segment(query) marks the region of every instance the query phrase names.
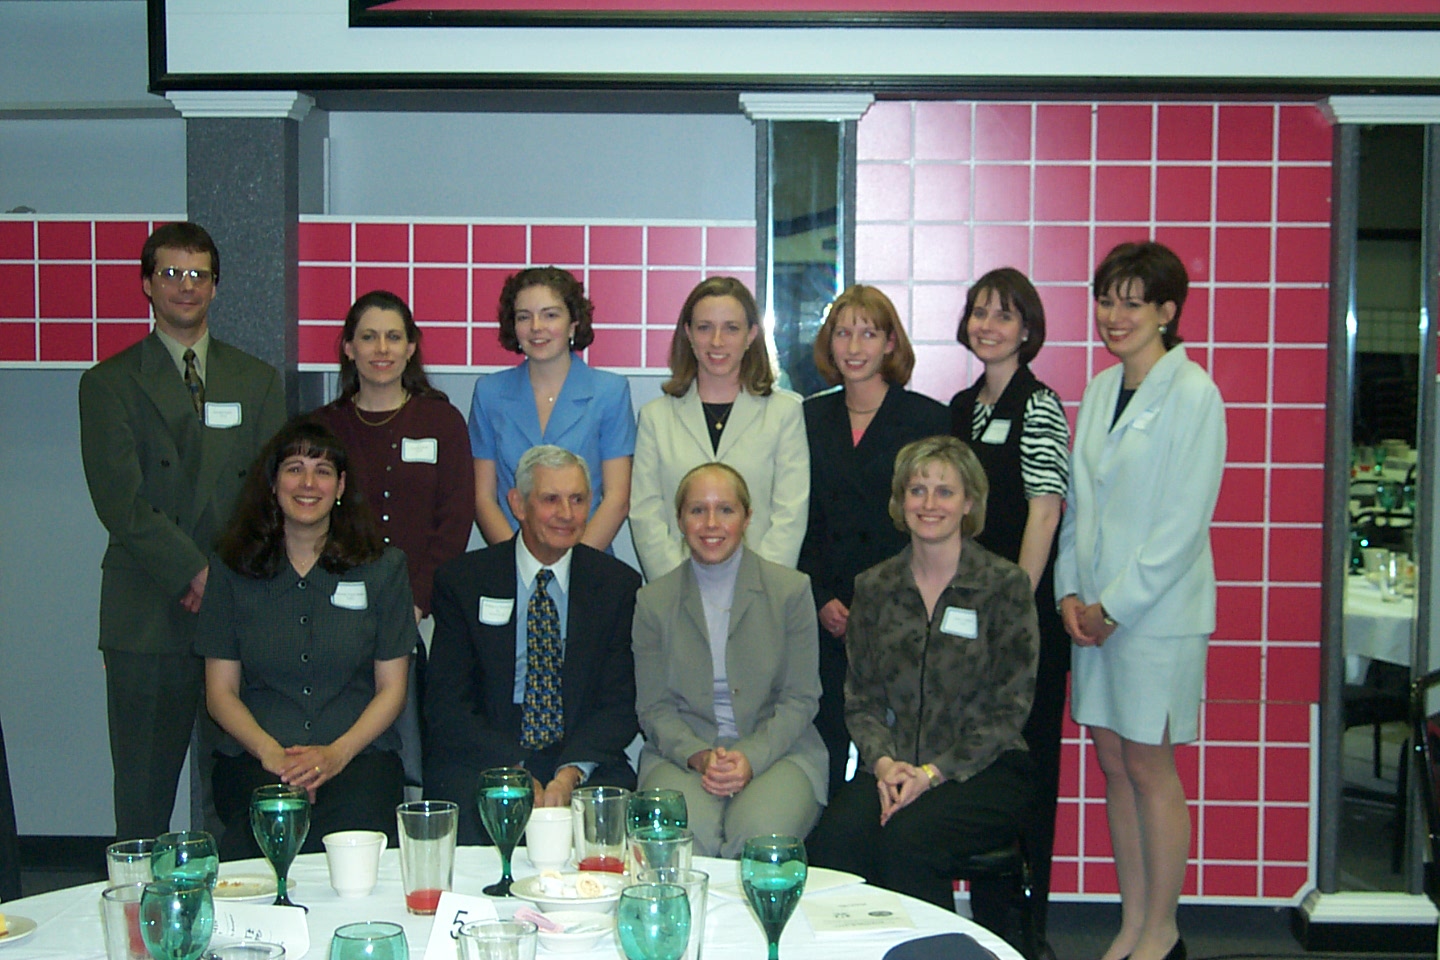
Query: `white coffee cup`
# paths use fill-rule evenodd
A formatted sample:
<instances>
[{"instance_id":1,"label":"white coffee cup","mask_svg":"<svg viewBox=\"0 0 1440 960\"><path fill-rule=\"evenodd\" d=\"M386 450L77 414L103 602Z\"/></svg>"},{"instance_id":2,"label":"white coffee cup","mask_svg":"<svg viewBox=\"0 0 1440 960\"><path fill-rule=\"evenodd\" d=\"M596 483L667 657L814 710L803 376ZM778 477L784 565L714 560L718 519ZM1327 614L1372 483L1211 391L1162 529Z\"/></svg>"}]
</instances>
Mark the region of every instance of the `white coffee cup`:
<instances>
[{"instance_id":1,"label":"white coffee cup","mask_svg":"<svg viewBox=\"0 0 1440 960\"><path fill-rule=\"evenodd\" d=\"M327 834L323 838L331 885L340 898L358 898L368 896L377 884L380 854L387 847L387 837L383 832L364 830L349 830Z\"/></svg>"},{"instance_id":2,"label":"white coffee cup","mask_svg":"<svg viewBox=\"0 0 1440 960\"><path fill-rule=\"evenodd\" d=\"M527 855L534 866L545 868L562 866L570 858L572 843L572 821L571 810L567 807L535 807L527 824L525 836Z\"/></svg>"}]
</instances>

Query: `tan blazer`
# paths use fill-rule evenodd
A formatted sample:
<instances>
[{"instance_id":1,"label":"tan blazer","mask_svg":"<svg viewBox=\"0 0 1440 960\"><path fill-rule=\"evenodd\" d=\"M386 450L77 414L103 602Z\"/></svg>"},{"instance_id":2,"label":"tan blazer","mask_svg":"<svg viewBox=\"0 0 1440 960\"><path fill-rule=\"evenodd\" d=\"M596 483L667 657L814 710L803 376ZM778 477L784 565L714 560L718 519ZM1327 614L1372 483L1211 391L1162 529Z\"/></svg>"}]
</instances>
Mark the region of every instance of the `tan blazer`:
<instances>
[{"instance_id":1,"label":"tan blazer","mask_svg":"<svg viewBox=\"0 0 1440 960\"><path fill-rule=\"evenodd\" d=\"M631 494L630 524L633 543L647 579L654 580L670 572L689 555L677 523L673 500L680 481L689 470L705 462L722 461L744 475L752 497L752 516L745 543L767 560L792 568L796 566L808 519L810 486L809 454L801 400L796 394L777 389L767 397L756 397L742 390L734 404L717 450L713 450L699 393L694 386L682 397L661 396L644 405L639 414Z\"/></svg>"},{"instance_id":2,"label":"tan blazer","mask_svg":"<svg viewBox=\"0 0 1440 960\"><path fill-rule=\"evenodd\" d=\"M737 575L725 659L739 739L733 746L744 753L757 777L782 758L795 762L811 781L817 802L826 803L829 755L813 723L820 695L817 622L808 576L765 560L746 546ZM646 743L639 758L639 781L664 758L684 769L691 754L716 746L717 728L713 700L714 671L699 587L689 562L639 590L633 627L638 717Z\"/></svg>"}]
</instances>

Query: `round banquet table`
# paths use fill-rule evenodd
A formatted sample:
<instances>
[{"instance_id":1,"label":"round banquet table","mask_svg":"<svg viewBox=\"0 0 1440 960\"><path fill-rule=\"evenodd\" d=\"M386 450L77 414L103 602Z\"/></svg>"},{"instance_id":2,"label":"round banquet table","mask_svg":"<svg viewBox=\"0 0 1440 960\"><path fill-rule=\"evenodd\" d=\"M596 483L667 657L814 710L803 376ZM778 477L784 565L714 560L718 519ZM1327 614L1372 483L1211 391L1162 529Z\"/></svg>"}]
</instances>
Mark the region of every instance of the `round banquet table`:
<instances>
[{"instance_id":1,"label":"round banquet table","mask_svg":"<svg viewBox=\"0 0 1440 960\"><path fill-rule=\"evenodd\" d=\"M434 918L406 913L397 851L389 848L382 856L377 887L367 898L341 900L330 887L324 854L299 856L291 871L293 900L310 908L307 919L311 945L306 957L325 960L332 931L343 923L360 920L388 920L404 925L413 960L423 960ZM0 945L0 960L105 960L98 903L104 883L91 883L0 904L0 912L35 920L39 929L28 938ZM900 896L916 930L817 939L799 908L784 930L779 951L784 960L878 960L891 946L917 937L946 932L965 932L1002 960L1022 960L1021 955L999 937L960 915L912 898ZM746 903L713 889L738 886L738 861L696 857L694 866L710 874L712 890L708 899L704 960L763 960L767 952L762 930ZM481 896L481 888L499 878L499 856L493 847L461 847L457 849L454 889L459 893ZM593 960L625 960L613 936L602 939L593 950L568 956ZM260 860L221 863L220 877L269 872L268 864ZM537 873L521 847L516 852L512 868L517 879ZM502 919L527 902L514 899L494 900ZM852 887L805 893L806 901L841 894ZM541 948L539 957L559 956Z\"/></svg>"}]
</instances>

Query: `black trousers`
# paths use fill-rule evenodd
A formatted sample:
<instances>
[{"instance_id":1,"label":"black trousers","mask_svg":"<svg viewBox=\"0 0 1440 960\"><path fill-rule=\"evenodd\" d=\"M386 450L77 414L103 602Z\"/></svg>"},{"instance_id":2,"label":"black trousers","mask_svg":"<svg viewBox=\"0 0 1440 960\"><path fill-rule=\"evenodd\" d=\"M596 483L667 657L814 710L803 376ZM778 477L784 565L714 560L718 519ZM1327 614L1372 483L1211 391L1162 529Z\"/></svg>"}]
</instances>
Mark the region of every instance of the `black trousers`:
<instances>
[{"instance_id":1,"label":"black trousers","mask_svg":"<svg viewBox=\"0 0 1440 960\"><path fill-rule=\"evenodd\" d=\"M953 912L956 863L962 858L1001 847L1017 835L1023 810L1029 801L1031 772L1028 756L1021 750L1003 753L990 766L964 782L947 781L925 792L907 807L900 809L882 829L879 822L880 807L875 778L863 770L833 798L806 844L810 863L858 874L875 885L915 897ZM972 900L976 921L988 926L999 921L993 912L1004 907Z\"/></svg>"},{"instance_id":2,"label":"black trousers","mask_svg":"<svg viewBox=\"0 0 1440 960\"><path fill-rule=\"evenodd\" d=\"M829 763L828 796L833 799L844 784L851 740L845 720L844 685L848 662L843 640L834 637L821 626L819 646L819 669L822 691L814 724L827 750Z\"/></svg>"},{"instance_id":3,"label":"black trousers","mask_svg":"<svg viewBox=\"0 0 1440 960\"><path fill-rule=\"evenodd\" d=\"M203 688L204 660L189 654L147 654L105 650L104 655L116 825L118 839L151 838L169 831L179 777L188 751Z\"/></svg>"},{"instance_id":4,"label":"black trousers","mask_svg":"<svg viewBox=\"0 0 1440 960\"><path fill-rule=\"evenodd\" d=\"M398 847L398 832L395 807L403 801L404 775L400 758L395 752L370 750L355 756L342 772L319 788L312 809L310 828L301 853L323 852L323 836L339 830L364 829L385 832L391 847ZM221 860L245 859L262 856L250 825L249 806L253 789L279 781L249 754L234 757L214 754L213 792L216 811L225 826L218 845Z\"/></svg>"},{"instance_id":5,"label":"black trousers","mask_svg":"<svg viewBox=\"0 0 1440 960\"><path fill-rule=\"evenodd\" d=\"M1035 694L1031 712L1023 731L1030 752L1033 774L1032 800L1020 830L1032 870L1036 923L1042 934L1046 930L1061 758L1061 744L1070 656L1070 641L1057 617L1047 618L1043 613L1040 619L1042 635Z\"/></svg>"},{"instance_id":6,"label":"black trousers","mask_svg":"<svg viewBox=\"0 0 1440 960\"><path fill-rule=\"evenodd\" d=\"M476 800L482 766L432 760L426 764L424 794L427 799L448 800L459 805L459 825L457 842L462 845L492 845L489 836L481 821ZM627 761L599 764L586 781L585 786L614 786L634 790L637 776ZM553 779L556 768L557 748L531 754L522 764L542 785Z\"/></svg>"}]
</instances>

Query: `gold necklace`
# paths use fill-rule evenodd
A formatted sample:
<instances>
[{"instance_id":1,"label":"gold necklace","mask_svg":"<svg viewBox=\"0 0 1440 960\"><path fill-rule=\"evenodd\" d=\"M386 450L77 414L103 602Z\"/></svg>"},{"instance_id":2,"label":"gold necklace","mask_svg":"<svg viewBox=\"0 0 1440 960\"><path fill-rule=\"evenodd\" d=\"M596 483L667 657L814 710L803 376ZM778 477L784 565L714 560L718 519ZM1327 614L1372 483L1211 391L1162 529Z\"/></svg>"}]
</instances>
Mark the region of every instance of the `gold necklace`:
<instances>
[{"instance_id":1,"label":"gold necklace","mask_svg":"<svg viewBox=\"0 0 1440 960\"><path fill-rule=\"evenodd\" d=\"M363 424L373 427L383 426L393 420L403 409L408 402L410 395L407 390L400 405L378 421L367 420L364 415L364 411L352 400L352 404L357 418Z\"/></svg>"},{"instance_id":2,"label":"gold necklace","mask_svg":"<svg viewBox=\"0 0 1440 960\"><path fill-rule=\"evenodd\" d=\"M847 402L846 407L849 412L858 416L862 416L872 414L879 410L881 405L862 410L851 407Z\"/></svg>"}]
</instances>

